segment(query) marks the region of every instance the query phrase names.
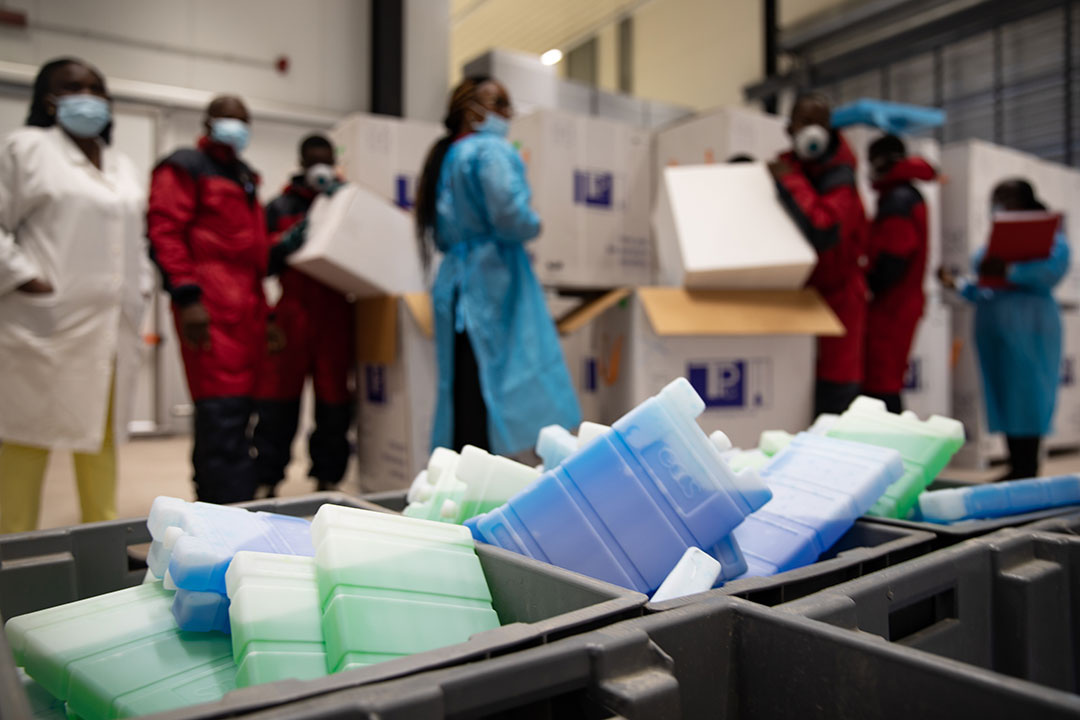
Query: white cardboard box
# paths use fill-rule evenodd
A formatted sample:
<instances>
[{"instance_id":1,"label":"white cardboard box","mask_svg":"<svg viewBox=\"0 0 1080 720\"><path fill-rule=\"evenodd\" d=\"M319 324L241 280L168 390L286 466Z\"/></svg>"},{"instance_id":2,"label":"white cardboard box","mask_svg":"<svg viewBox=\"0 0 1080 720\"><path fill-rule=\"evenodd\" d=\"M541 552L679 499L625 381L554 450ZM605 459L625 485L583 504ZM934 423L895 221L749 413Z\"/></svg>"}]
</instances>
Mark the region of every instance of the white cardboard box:
<instances>
[{"instance_id":1,"label":"white cardboard box","mask_svg":"<svg viewBox=\"0 0 1080 720\"><path fill-rule=\"evenodd\" d=\"M928 298L909 358L902 396L905 408L924 418L935 414L952 417L952 361L953 341L951 317L951 309L945 304Z\"/></svg>"},{"instance_id":2,"label":"white cardboard box","mask_svg":"<svg viewBox=\"0 0 1080 720\"><path fill-rule=\"evenodd\" d=\"M746 154L761 162L767 162L789 148L791 143L786 131L786 119L749 108L727 106L714 109L662 129L656 133L654 140L654 182L659 183L663 168L674 166L724 163L733 155Z\"/></svg>"},{"instance_id":3,"label":"white cardboard box","mask_svg":"<svg viewBox=\"0 0 1080 720\"><path fill-rule=\"evenodd\" d=\"M357 306L357 350L358 368L357 439L358 473L362 492L374 492L407 488L417 473L426 466L429 455L431 426L435 406L437 373L430 298L423 292L397 297L381 297L358 301Z\"/></svg>"},{"instance_id":4,"label":"white cardboard box","mask_svg":"<svg viewBox=\"0 0 1080 720\"><path fill-rule=\"evenodd\" d=\"M924 287L929 291L936 291L939 287L937 272L942 263L942 182L919 182L914 183L926 202L928 223L928 253ZM857 160L857 182L860 195L868 217L872 220L876 216L877 192L873 190L868 157L869 144L885 133L878 130L865 127L854 127L843 130L843 134L854 152ZM903 137L909 155L923 158L941 172L942 155L941 146L933 137Z\"/></svg>"},{"instance_id":5,"label":"white cardboard box","mask_svg":"<svg viewBox=\"0 0 1080 720\"><path fill-rule=\"evenodd\" d=\"M1052 450L1073 449L1080 447L1080 369L1080 310L1067 310L1062 313L1063 337L1063 349L1061 375L1052 433L1047 440L1047 447Z\"/></svg>"},{"instance_id":6,"label":"white cardboard box","mask_svg":"<svg viewBox=\"0 0 1080 720\"><path fill-rule=\"evenodd\" d=\"M815 252L780 201L775 182L764 164L676 166L664 168L654 219L661 283L696 289L795 289L802 286L816 264Z\"/></svg>"},{"instance_id":7,"label":"white cardboard box","mask_svg":"<svg viewBox=\"0 0 1080 720\"><path fill-rule=\"evenodd\" d=\"M678 376L688 377L708 406L699 422L706 431L724 430L736 446L755 447L763 430L784 429L793 432L807 428L812 420L815 367L815 334L842 333L842 326L818 295L810 290L774 292L733 291L691 292L681 288L656 287L613 291L560 325L563 332L587 332L588 340L585 381L587 406L596 408L598 421L610 424Z\"/></svg>"},{"instance_id":8,"label":"white cardboard box","mask_svg":"<svg viewBox=\"0 0 1080 720\"><path fill-rule=\"evenodd\" d=\"M337 147L339 167L347 180L361 185L408 210L414 205L416 182L430 148L447 131L441 126L434 123L361 113L346 116L330 133Z\"/></svg>"},{"instance_id":9,"label":"white cardboard box","mask_svg":"<svg viewBox=\"0 0 1080 720\"><path fill-rule=\"evenodd\" d=\"M942 151L942 167L948 178L942 192L943 230L943 258L945 263L967 273L971 272L970 260L973 254L987 242L991 228L991 196L993 188L1001 181L1012 178L1022 178L1033 182L1037 193L1048 205L1050 209L1064 213L1067 235L1075 258L1080 247L1080 231L1069 229L1080 227L1080 171L1044 161L1016 150L981 141L973 140L947 145ZM1080 269L1074 258L1071 275L1057 287L1055 295L1060 302L1075 305L1080 303Z\"/></svg>"},{"instance_id":10,"label":"white cardboard box","mask_svg":"<svg viewBox=\"0 0 1080 720\"><path fill-rule=\"evenodd\" d=\"M422 275L411 215L364 188L350 183L337 191L332 197L322 196L313 204L308 216L307 237L302 247L289 257L290 265L345 293L360 297L422 291Z\"/></svg>"},{"instance_id":11,"label":"white cardboard box","mask_svg":"<svg viewBox=\"0 0 1080 720\"><path fill-rule=\"evenodd\" d=\"M649 229L649 203L651 195L649 172L649 132L604 119L543 110L513 120L510 137L519 147L528 170L534 206L542 221L542 235L527 246L542 284L553 287L606 288L650 283L653 273Z\"/></svg>"}]
</instances>

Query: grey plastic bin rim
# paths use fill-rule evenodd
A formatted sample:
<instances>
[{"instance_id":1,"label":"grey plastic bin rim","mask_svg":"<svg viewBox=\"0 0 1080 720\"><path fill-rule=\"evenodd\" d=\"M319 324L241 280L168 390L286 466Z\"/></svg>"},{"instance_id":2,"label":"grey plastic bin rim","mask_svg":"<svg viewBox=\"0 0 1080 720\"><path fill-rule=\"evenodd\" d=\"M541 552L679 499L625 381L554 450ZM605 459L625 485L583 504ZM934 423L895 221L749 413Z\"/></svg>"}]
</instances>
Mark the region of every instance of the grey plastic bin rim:
<instances>
[{"instance_id":1,"label":"grey plastic bin rim","mask_svg":"<svg viewBox=\"0 0 1080 720\"><path fill-rule=\"evenodd\" d=\"M512 709L525 702L583 688L595 681L597 694L606 707L631 720L638 718L674 718L683 717L676 666L689 658L668 656L650 637L650 632L679 624L694 626L721 612L733 612L788 628L801 635L811 634L834 640L838 645L855 649L867 655L891 657L907 665L965 686L971 691L1010 692L1035 710L1046 709L1080 713L1080 697L1075 695L892 644L806 618L779 612L739 598L715 596L701 602L638 619L628 620L587 633L504 656L393 680L384 684L354 688L314 698L300 706L279 706L253 715L250 720L266 720L307 716L341 717L346 714L373 717L407 717L419 720L443 720L448 717L472 717ZM523 694L516 687L535 678L535 686Z\"/></svg>"},{"instance_id":2,"label":"grey plastic bin rim","mask_svg":"<svg viewBox=\"0 0 1080 720\"><path fill-rule=\"evenodd\" d=\"M967 538L989 534L1000 529L1022 526L1035 521L1073 513L1080 511L1080 505L1069 505L1032 512L990 519L976 519L947 524L868 516L863 516L863 520L877 523L928 531L943 536L952 536Z\"/></svg>"},{"instance_id":3,"label":"grey plastic bin rim","mask_svg":"<svg viewBox=\"0 0 1080 720\"><path fill-rule=\"evenodd\" d=\"M658 603L646 603L646 612L660 612L667 611L716 596L728 596L748 592L760 592L825 576L884 557L892 553L932 542L935 536L930 532L908 528L888 526L902 532L901 536L880 545L871 547L854 547L840 553L835 557L771 576L739 579L727 583L719 588Z\"/></svg>"}]
</instances>

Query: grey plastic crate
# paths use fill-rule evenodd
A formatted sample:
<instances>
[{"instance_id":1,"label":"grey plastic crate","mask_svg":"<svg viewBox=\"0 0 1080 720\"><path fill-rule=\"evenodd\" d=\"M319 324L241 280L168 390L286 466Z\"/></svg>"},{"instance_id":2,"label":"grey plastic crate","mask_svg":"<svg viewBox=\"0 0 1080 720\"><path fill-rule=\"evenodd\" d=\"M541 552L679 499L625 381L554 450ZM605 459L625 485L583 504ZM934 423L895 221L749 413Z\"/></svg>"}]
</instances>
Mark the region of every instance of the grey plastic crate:
<instances>
[{"instance_id":1,"label":"grey plastic crate","mask_svg":"<svg viewBox=\"0 0 1080 720\"><path fill-rule=\"evenodd\" d=\"M776 608L876 636L897 644L1069 692L1080 689L1080 538L1012 529L951 547Z\"/></svg>"},{"instance_id":2,"label":"grey plastic crate","mask_svg":"<svg viewBox=\"0 0 1080 720\"><path fill-rule=\"evenodd\" d=\"M792 717L802 720L860 720L875 718L931 720L1080 717L1080 697L949 661L734 598L713 597L701 603L605 627L594 632L498 658L335 693L254 713L247 720L317 717L322 720L491 718L570 719L586 718L759 720Z\"/></svg>"},{"instance_id":3,"label":"grey plastic crate","mask_svg":"<svg viewBox=\"0 0 1080 720\"><path fill-rule=\"evenodd\" d=\"M0 616L10 617L132 586L142 582L146 572L145 545L151 541L145 518L85 524L63 528L0 536ZM378 496L371 500L334 491L287 498L276 498L239 504L249 509L298 516L312 516L322 504L329 503L383 510L387 503L393 505L393 498Z\"/></svg>"},{"instance_id":4,"label":"grey plastic crate","mask_svg":"<svg viewBox=\"0 0 1080 720\"><path fill-rule=\"evenodd\" d=\"M970 539L988 535L1005 528L1014 528L1024 526L1036 521L1074 513L1080 510L1080 506L1073 505L1000 518L981 520L970 520L947 524L885 518L867 517L863 519L879 524L925 531L935 534L934 549L942 549Z\"/></svg>"},{"instance_id":5,"label":"grey plastic crate","mask_svg":"<svg viewBox=\"0 0 1080 720\"><path fill-rule=\"evenodd\" d=\"M165 716L186 719L230 716L320 694L463 663L542 644L642 614L647 596L494 547L480 544L476 548L502 627L474 635L466 642L306 682L284 681L235 691L219 702L179 709ZM128 546L149 541L144 519L128 521L92 524L65 529L0 537L0 600L16 610L10 616L128 587L142 581L145 569L130 568ZM313 514L321 504L330 502L387 511L367 500L333 493L245 504L252 508L302 516ZM7 693L10 682L11 653L0 647L0 692ZM8 697L0 694L0 705L7 705Z\"/></svg>"},{"instance_id":6,"label":"grey plastic crate","mask_svg":"<svg viewBox=\"0 0 1080 720\"><path fill-rule=\"evenodd\" d=\"M1031 523L1023 527L1024 530L1059 533L1069 535L1080 535L1080 512L1075 512L1071 514L1053 517Z\"/></svg>"},{"instance_id":7,"label":"grey plastic crate","mask_svg":"<svg viewBox=\"0 0 1080 720\"><path fill-rule=\"evenodd\" d=\"M771 606L796 599L918 556L930 551L935 538L932 534L922 531L866 522L860 519L837 543L814 564L768 577L758 577L732 581L715 590L646 606L648 611L662 611L696 602L713 595L731 595Z\"/></svg>"}]
</instances>

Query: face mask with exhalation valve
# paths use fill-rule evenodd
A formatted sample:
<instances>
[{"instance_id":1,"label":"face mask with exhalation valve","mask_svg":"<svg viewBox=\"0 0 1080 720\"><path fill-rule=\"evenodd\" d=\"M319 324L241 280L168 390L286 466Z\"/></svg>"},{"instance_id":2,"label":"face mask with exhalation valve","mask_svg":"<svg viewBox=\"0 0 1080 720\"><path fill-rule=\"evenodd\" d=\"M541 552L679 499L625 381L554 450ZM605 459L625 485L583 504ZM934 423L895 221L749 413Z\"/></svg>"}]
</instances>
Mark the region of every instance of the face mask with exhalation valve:
<instances>
[{"instance_id":1,"label":"face mask with exhalation valve","mask_svg":"<svg viewBox=\"0 0 1080 720\"><path fill-rule=\"evenodd\" d=\"M794 137L794 150L799 159L805 161L815 161L826 155L830 142L830 135L828 130L820 125L808 125L800 130Z\"/></svg>"}]
</instances>

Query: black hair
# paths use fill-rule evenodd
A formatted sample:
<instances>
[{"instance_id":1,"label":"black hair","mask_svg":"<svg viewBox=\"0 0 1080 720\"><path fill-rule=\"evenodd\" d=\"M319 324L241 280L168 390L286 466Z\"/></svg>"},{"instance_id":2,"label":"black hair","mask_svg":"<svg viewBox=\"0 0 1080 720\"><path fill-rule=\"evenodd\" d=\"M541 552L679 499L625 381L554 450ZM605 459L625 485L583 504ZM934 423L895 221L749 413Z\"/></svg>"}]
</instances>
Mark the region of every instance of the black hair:
<instances>
[{"instance_id":1,"label":"black hair","mask_svg":"<svg viewBox=\"0 0 1080 720\"><path fill-rule=\"evenodd\" d=\"M32 98L25 124L26 126L46 128L53 127L57 122L55 114L48 111L47 98L51 94L53 77L58 70L70 64L81 65L99 77L104 87L105 81L104 75L93 66L83 60L72 57L60 57L43 64L33 82ZM107 144L111 144L113 125L111 120L99 136Z\"/></svg>"},{"instance_id":2,"label":"black hair","mask_svg":"<svg viewBox=\"0 0 1080 720\"><path fill-rule=\"evenodd\" d=\"M1034 188L1030 181L1020 178L1012 178L1001 182L994 188L992 196L996 196L999 192L1015 193L1022 206L1022 210L1039 210L1046 211L1047 207L1037 196Z\"/></svg>"},{"instance_id":3,"label":"black hair","mask_svg":"<svg viewBox=\"0 0 1080 720\"><path fill-rule=\"evenodd\" d=\"M869 147L868 154L870 158L878 157L884 155L893 155L906 156L907 152L906 147L902 139L895 135L891 134L886 134L872 142Z\"/></svg>"},{"instance_id":4,"label":"black hair","mask_svg":"<svg viewBox=\"0 0 1080 720\"><path fill-rule=\"evenodd\" d=\"M443 120L443 125L448 132L433 145L426 158L417 187L415 212L417 236L424 268L431 266L432 244L436 222L436 200L437 186L445 157L455 139L465 131L464 122L469 104L474 101L476 90L485 83L492 81L491 76L478 75L467 77L453 90L450 96L447 113Z\"/></svg>"},{"instance_id":5,"label":"black hair","mask_svg":"<svg viewBox=\"0 0 1080 720\"><path fill-rule=\"evenodd\" d=\"M330 150L333 154L334 148L330 141L323 134L315 133L307 136L303 139L300 145L300 153L302 157L310 149L323 149Z\"/></svg>"},{"instance_id":6,"label":"black hair","mask_svg":"<svg viewBox=\"0 0 1080 720\"><path fill-rule=\"evenodd\" d=\"M725 163L730 164L753 163L757 160L751 155L743 153L741 153L730 156Z\"/></svg>"}]
</instances>

